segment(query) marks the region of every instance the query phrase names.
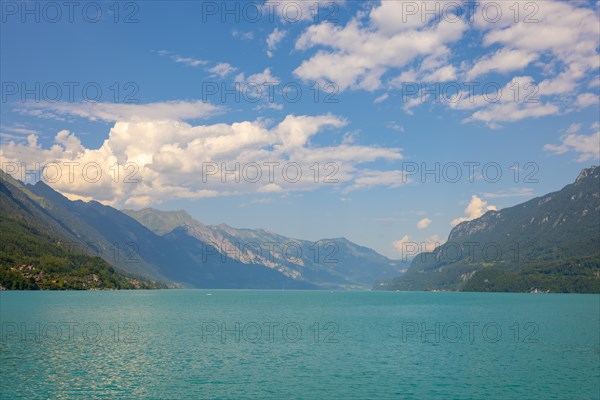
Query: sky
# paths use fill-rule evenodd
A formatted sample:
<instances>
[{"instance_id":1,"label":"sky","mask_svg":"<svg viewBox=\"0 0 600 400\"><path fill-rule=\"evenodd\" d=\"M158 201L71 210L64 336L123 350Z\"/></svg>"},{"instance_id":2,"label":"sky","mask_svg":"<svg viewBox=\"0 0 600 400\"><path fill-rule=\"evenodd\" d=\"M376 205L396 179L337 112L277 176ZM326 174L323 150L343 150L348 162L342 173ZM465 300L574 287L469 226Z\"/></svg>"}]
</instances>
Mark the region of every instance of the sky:
<instances>
[{"instance_id":1,"label":"sky","mask_svg":"<svg viewBox=\"0 0 600 400\"><path fill-rule=\"evenodd\" d=\"M0 73L1 77L0 146L1 168L27 183L42 180L71 199L94 200L122 209L153 207L163 210L185 209L200 222L246 228L263 228L294 238L311 240L344 237L396 259L405 257L406 243L414 242L424 250L445 240L454 225L556 190L574 181L580 170L600 162L599 1L478 1L277 1L250 2L177 1L1 2Z\"/></svg>"}]
</instances>

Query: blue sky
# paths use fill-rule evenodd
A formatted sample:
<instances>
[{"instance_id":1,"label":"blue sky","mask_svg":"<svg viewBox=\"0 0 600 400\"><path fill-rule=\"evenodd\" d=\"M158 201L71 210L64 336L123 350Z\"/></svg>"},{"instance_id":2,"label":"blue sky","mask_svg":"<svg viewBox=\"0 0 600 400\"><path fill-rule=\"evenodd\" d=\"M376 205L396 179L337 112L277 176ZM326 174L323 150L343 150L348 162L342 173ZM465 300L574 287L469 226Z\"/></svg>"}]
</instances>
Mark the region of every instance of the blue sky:
<instances>
[{"instance_id":1,"label":"blue sky","mask_svg":"<svg viewBox=\"0 0 600 400\"><path fill-rule=\"evenodd\" d=\"M558 189L573 181L581 169L599 162L599 44L598 1L556 2L428 2L424 10L421 2L291 1L242 3L176 1L82 2L71 11L59 2L2 2L1 47L1 152L3 168L22 178L22 162L30 169L48 169L41 179L73 199L94 199L121 208L185 209L203 223L267 229L289 236L312 240L342 236L398 259L403 242L432 243L445 239L454 224L480 215L488 209L507 207ZM231 173L220 179L221 166L234 170L239 162L239 183ZM257 164L261 168L262 178L252 182ZM421 176L422 169L436 170L440 173ZM294 182L294 171L300 169L303 176ZM270 181L268 165L272 165L274 176Z\"/></svg>"}]
</instances>

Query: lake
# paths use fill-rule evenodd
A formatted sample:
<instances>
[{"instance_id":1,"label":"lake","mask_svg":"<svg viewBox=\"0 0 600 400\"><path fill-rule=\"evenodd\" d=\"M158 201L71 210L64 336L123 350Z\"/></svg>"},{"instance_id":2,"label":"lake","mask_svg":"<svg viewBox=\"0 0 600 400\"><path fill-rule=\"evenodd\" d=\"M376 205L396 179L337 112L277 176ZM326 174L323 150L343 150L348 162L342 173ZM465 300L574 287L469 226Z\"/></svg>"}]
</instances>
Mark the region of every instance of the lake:
<instances>
[{"instance_id":1,"label":"lake","mask_svg":"<svg viewBox=\"0 0 600 400\"><path fill-rule=\"evenodd\" d=\"M158 291L38 292L0 292L0 392L3 399L39 398L174 399L234 398L311 399L383 398L388 399L598 399L600 395L600 295L466 293L285 291L207 290L164 290Z\"/></svg>"}]
</instances>

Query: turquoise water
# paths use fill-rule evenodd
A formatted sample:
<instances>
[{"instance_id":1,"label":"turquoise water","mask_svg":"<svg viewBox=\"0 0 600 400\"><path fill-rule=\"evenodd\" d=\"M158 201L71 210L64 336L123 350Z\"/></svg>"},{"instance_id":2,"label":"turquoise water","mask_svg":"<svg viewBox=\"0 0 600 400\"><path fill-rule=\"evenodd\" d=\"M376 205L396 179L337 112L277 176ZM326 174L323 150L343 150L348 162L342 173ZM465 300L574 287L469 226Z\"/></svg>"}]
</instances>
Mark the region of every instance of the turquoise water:
<instances>
[{"instance_id":1,"label":"turquoise water","mask_svg":"<svg viewBox=\"0 0 600 400\"><path fill-rule=\"evenodd\" d=\"M312 399L383 398L418 399L594 399L600 398L600 297L596 295L552 295L448 293L165 290L157 291L88 292L0 292L1 339L0 344L0 397L4 399L104 398L109 399L299 398Z\"/></svg>"}]
</instances>

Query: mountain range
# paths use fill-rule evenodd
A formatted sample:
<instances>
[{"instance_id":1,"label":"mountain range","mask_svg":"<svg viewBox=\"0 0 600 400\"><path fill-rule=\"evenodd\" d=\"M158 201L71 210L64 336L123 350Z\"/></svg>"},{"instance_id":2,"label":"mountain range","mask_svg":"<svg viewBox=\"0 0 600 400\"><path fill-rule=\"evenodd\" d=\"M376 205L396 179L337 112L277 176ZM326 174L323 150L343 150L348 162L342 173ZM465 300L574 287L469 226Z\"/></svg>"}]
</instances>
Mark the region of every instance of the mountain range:
<instances>
[{"instance_id":1,"label":"mountain range","mask_svg":"<svg viewBox=\"0 0 600 400\"><path fill-rule=\"evenodd\" d=\"M314 242L287 237L264 229L238 229L225 224L206 225L196 220L185 211L163 211L151 208L139 210L118 210L95 201L72 201L42 182L23 184L0 170L0 219L2 250L0 261L0 287L19 289L32 288L149 288L158 287L352 290L356 289L403 290L600 292L600 167L591 167L583 170L574 182L561 190L500 211L489 211L479 218L460 223L450 231L447 242L430 252L421 253L414 258L406 272L403 264L343 238L324 239Z\"/></svg>"},{"instance_id":2,"label":"mountain range","mask_svg":"<svg viewBox=\"0 0 600 400\"><path fill-rule=\"evenodd\" d=\"M195 220L185 211L167 212L151 209L121 211L94 201L71 201L41 181L34 184L23 184L3 172L0 181L1 198L0 221L10 221L29 231L39 232L56 246L62 247L79 256L97 256L123 274L166 284L172 287L216 288L305 289L368 289L378 277L392 277L398 274L400 269L395 262L368 248L357 245L343 238L323 240L314 243L290 238L263 230L237 229L225 225L207 226ZM14 268L16 246L4 249L5 261L1 267L6 270Z\"/></svg>"},{"instance_id":3,"label":"mountain range","mask_svg":"<svg viewBox=\"0 0 600 400\"><path fill-rule=\"evenodd\" d=\"M223 256L246 265L262 265L276 271L284 276L297 281L309 282L322 289L359 289L372 285L376 278L398 274L401 263L389 259L366 247L360 246L344 238L324 239L314 242L291 238L262 229L236 229L225 224L215 225L205 225L195 220L185 211L166 212L150 208L138 210L122 210L127 214L157 234L162 235L171 242L177 243L190 255L198 254L198 246L211 246Z\"/></svg>"},{"instance_id":4,"label":"mountain range","mask_svg":"<svg viewBox=\"0 0 600 400\"><path fill-rule=\"evenodd\" d=\"M51 200L34 193L27 187L0 170L0 289L123 289L158 288L166 286L155 280L140 278L140 274L119 272L109 263L98 256L99 248L84 240L101 237L84 224L78 223L76 216L57 209ZM152 273L145 276L153 278Z\"/></svg>"},{"instance_id":5,"label":"mountain range","mask_svg":"<svg viewBox=\"0 0 600 400\"><path fill-rule=\"evenodd\" d=\"M557 191L499 211L489 211L479 218L460 223L449 234L447 242L430 252L421 253L414 258L406 273L394 279L378 282L374 288L381 290L437 290L543 292L587 292L600 293L600 167L595 166L582 170L574 182Z\"/></svg>"}]
</instances>

